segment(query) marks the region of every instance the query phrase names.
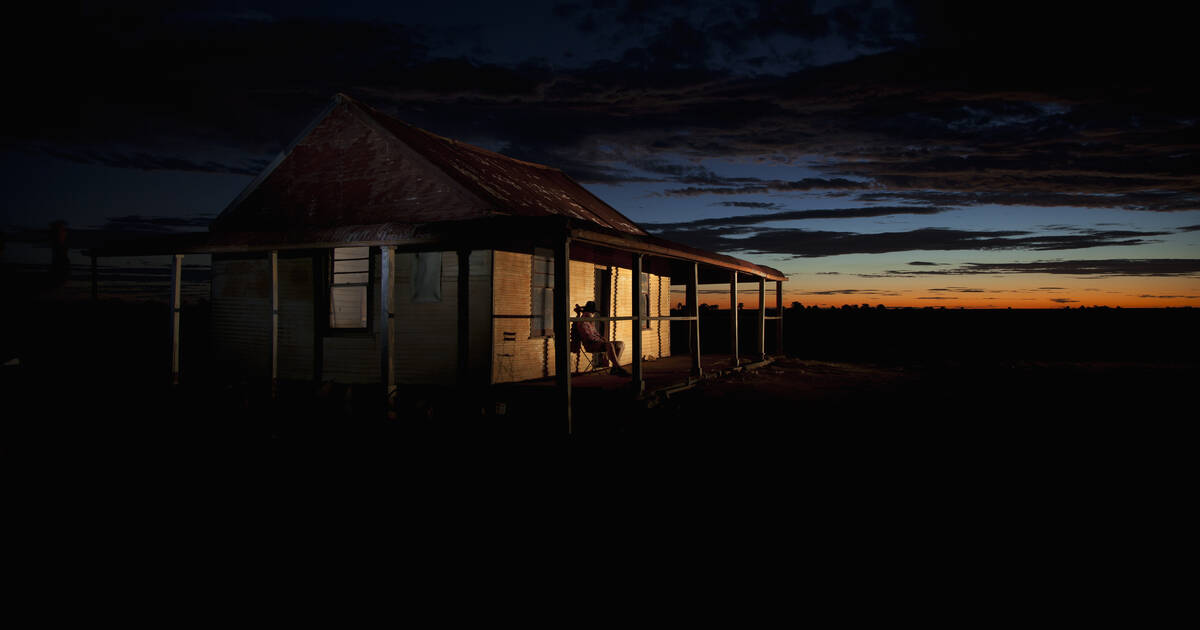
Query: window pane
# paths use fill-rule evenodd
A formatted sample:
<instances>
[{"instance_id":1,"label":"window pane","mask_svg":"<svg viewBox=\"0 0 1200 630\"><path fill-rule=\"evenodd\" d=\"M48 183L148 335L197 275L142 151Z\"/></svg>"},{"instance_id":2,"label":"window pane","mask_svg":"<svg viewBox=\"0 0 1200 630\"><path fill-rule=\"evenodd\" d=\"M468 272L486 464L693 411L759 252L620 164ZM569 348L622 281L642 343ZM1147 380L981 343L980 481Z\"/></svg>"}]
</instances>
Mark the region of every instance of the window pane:
<instances>
[{"instance_id":1,"label":"window pane","mask_svg":"<svg viewBox=\"0 0 1200 630\"><path fill-rule=\"evenodd\" d=\"M369 247L350 247L334 248L334 260L351 259L362 259L369 258Z\"/></svg>"},{"instance_id":2,"label":"window pane","mask_svg":"<svg viewBox=\"0 0 1200 630\"><path fill-rule=\"evenodd\" d=\"M337 285L348 284L364 284L368 283L368 273L341 273L335 272L333 279L333 284Z\"/></svg>"},{"instance_id":3,"label":"window pane","mask_svg":"<svg viewBox=\"0 0 1200 630\"><path fill-rule=\"evenodd\" d=\"M334 258L334 273L355 272L369 272L369 259L350 259L346 260Z\"/></svg>"},{"instance_id":4,"label":"window pane","mask_svg":"<svg viewBox=\"0 0 1200 630\"><path fill-rule=\"evenodd\" d=\"M554 271L553 267L554 259L552 251L546 249L538 248L532 258L532 286L539 288L550 288L554 286L553 281L553 275Z\"/></svg>"},{"instance_id":5,"label":"window pane","mask_svg":"<svg viewBox=\"0 0 1200 630\"><path fill-rule=\"evenodd\" d=\"M365 328L367 324L367 287L363 286L345 287L336 286L331 289L330 318L330 327L335 328Z\"/></svg>"},{"instance_id":6,"label":"window pane","mask_svg":"<svg viewBox=\"0 0 1200 630\"><path fill-rule=\"evenodd\" d=\"M553 313L554 259L552 250L538 248L532 257L530 290L531 298L531 314L530 336L535 337L553 336Z\"/></svg>"}]
</instances>

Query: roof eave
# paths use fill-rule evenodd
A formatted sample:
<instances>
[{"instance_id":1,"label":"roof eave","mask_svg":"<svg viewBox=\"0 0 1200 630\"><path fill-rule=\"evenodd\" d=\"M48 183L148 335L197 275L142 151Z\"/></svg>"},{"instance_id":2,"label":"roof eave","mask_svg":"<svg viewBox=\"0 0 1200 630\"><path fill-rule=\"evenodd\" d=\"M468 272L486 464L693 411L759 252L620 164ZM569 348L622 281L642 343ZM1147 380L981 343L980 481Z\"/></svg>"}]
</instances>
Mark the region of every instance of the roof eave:
<instances>
[{"instance_id":1,"label":"roof eave","mask_svg":"<svg viewBox=\"0 0 1200 630\"><path fill-rule=\"evenodd\" d=\"M571 238L592 244L661 257L693 262L759 277L767 280L783 282L787 280L787 275L773 268L729 256L706 251L651 236L644 237L585 228L576 228L571 231Z\"/></svg>"}]
</instances>

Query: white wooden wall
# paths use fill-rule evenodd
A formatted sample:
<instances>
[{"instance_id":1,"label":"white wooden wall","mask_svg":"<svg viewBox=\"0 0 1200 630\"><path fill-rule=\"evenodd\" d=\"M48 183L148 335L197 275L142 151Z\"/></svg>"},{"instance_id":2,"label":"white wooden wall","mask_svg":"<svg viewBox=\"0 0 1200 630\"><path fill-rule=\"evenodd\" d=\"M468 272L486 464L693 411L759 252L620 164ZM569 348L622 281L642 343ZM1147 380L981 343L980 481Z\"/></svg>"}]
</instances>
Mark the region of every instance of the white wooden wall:
<instances>
[{"instance_id":1,"label":"white wooden wall","mask_svg":"<svg viewBox=\"0 0 1200 630\"><path fill-rule=\"evenodd\" d=\"M494 354L492 360L493 383L501 383L540 378L555 375L553 337L531 337L529 319L500 317L493 321ZM495 251L493 307L497 315L529 315L532 311L530 286L532 270L531 253ZM570 299L572 307L595 299L595 263L572 260L570 264ZM610 303L615 305L615 313L610 312L608 316L632 316L632 269L614 267L611 272L613 277L611 284L615 295L610 298ZM642 331L644 357L651 358L670 356L669 322L654 322L649 330ZM651 315L669 315L670 305L669 278L650 274ZM609 338L626 343L620 360L626 365L632 362L632 321L610 323ZM572 369L576 369L576 356L570 358Z\"/></svg>"},{"instance_id":2,"label":"white wooden wall","mask_svg":"<svg viewBox=\"0 0 1200 630\"><path fill-rule=\"evenodd\" d=\"M528 318L492 318L492 314L530 314L531 254L482 250L470 254L470 368L473 378L486 383L489 367L493 383L517 381L554 375L553 337L531 337ZM265 254L242 257L214 257L212 286L213 344L221 372L237 379L270 378L270 273ZM457 340L458 258L456 252L442 252L441 302L413 303L411 282L413 254L399 253L395 255L395 370L398 384L453 384L457 378ZM312 380L314 329L327 314L315 313L313 305L313 269L310 257L279 257L280 316L280 379ZM383 325L378 316L378 254L373 252L371 333L325 336L321 341L323 348L322 379L344 383L379 383L379 335ZM595 299L595 264L571 261L571 305ZM614 316L632 315L632 269L612 268ZM645 358L670 356L669 322L654 322L649 330L641 330ZM669 279L650 273L651 311L648 315L668 315L670 310ZM610 324L610 338L625 342L622 364L632 363L632 322Z\"/></svg>"},{"instance_id":3,"label":"white wooden wall","mask_svg":"<svg viewBox=\"0 0 1200 630\"><path fill-rule=\"evenodd\" d=\"M415 255L401 252L396 255L395 307L395 353L394 362L397 381L403 384L454 384L457 378L458 257L456 252L442 252L441 302L412 302L412 269ZM488 324L490 319L491 297L491 250L479 250L471 252L469 275L470 289L469 302L470 320L468 346L470 355L469 366L473 379L485 383L490 344Z\"/></svg>"},{"instance_id":4,"label":"white wooden wall","mask_svg":"<svg viewBox=\"0 0 1200 630\"><path fill-rule=\"evenodd\" d=\"M212 266L211 299L211 326L215 366L221 375L229 380L270 379L270 268L265 254L249 258L232 259L214 256Z\"/></svg>"}]
</instances>

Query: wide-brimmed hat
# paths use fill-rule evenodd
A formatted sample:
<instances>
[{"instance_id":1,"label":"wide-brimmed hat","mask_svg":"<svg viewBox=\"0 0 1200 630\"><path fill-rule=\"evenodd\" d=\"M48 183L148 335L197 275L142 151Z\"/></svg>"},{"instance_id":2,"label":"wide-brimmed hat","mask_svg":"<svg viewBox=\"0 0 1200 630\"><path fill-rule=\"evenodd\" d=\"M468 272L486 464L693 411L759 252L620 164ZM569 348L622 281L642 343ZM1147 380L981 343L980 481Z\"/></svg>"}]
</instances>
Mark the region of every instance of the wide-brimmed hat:
<instances>
[{"instance_id":1,"label":"wide-brimmed hat","mask_svg":"<svg viewBox=\"0 0 1200 630\"><path fill-rule=\"evenodd\" d=\"M589 301L583 306L582 311L585 312L597 312L596 305L594 301Z\"/></svg>"}]
</instances>

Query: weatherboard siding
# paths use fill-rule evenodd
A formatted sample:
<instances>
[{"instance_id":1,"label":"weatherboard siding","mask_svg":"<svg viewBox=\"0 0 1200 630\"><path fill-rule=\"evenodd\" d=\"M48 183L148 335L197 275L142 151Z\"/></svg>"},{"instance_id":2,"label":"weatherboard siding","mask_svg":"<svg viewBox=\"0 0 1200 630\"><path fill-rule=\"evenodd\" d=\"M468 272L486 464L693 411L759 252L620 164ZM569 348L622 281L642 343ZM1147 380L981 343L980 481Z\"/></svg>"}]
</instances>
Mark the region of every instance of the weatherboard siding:
<instances>
[{"instance_id":1,"label":"weatherboard siding","mask_svg":"<svg viewBox=\"0 0 1200 630\"><path fill-rule=\"evenodd\" d=\"M610 301L612 307L609 316L628 317L633 315L633 291L635 279L631 268L613 267L611 271L613 292ZM662 357L670 356L669 331L669 322L663 321L651 322L650 329L641 329L643 358L652 360ZM669 315L670 305L669 278L653 273L648 273L648 278L650 293L650 311L644 314L648 317ZM631 321L616 322L615 334L610 330L609 339L625 343L620 363L627 365L633 361L632 342L636 323Z\"/></svg>"},{"instance_id":2,"label":"weatherboard siding","mask_svg":"<svg viewBox=\"0 0 1200 630\"><path fill-rule=\"evenodd\" d=\"M486 383L489 367L492 382L510 382L555 375L553 336L530 336L532 256L527 253L480 250L470 254L469 378ZM452 384L457 382L458 258L456 252L442 252L441 301L421 303L412 301L412 253L398 253L395 258L394 307L395 340L393 362L397 384ZM236 380L267 379L270 375L270 271L266 256L214 256L212 290L214 351L223 373ZM279 378L310 381L313 377L315 327L324 327L313 301L314 271L311 256L279 258ZM322 336L322 380L343 383L380 383L379 335L383 325L378 315L378 252L372 251L370 332L336 333ZM596 299L596 269L607 269L590 262L570 261L572 307ZM632 270L622 267L611 267L613 316L632 315ZM644 356L648 359L670 356L669 322L655 322L642 333ZM651 316L670 313L669 279L650 273ZM624 342L623 365L632 362L632 321L611 324L609 338ZM585 365L572 355L572 370ZM492 317L492 313L517 317Z\"/></svg>"},{"instance_id":3,"label":"weatherboard siding","mask_svg":"<svg viewBox=\"0 0 1200 630\"><path fill-rule=\"evenodd\" d=\"M213 260L212 293L212 332L214 353L220 372L227 380L249 381L270 378L271 338L270 269L266 254L238 257L215 255ZM286 380L311 380L313 376L314 326L319 325L313 301L313 268L311 256L298 257L284 256L279 257L279 378ZM349 337L326 337L322 340L324 359L322 370L323 379L347 383L379 383L378 346L375 333ZM377 299L378 288L373 285L372 291Z\"/></svg>"},{"instance_id":4,"label":"weatherboard siding","mask_svg":"<svg viewBox=\"0 0 1200 630\"><path fill-rule=\"evenodd\" d=\"M313 268L311 256L292 258L281 254L278 262L279 302L279 347L278 374L280 379L291 380L311 380L313 376L314 313L313 302Z\"/></svg>"},{"instance_id":5,"label":"weatherboard siding","mask_svg":"<svg viewBox=\"0 0 1200 630\"><path fill-rule=\"evenodd\" d=\"M496 251L494 259L494 279L493 310L497 316L493 323L494 348L491 381L498 383L535 379L554 375L554 338L530 335L532 255L527 253ZM595 279L597 267L594 263L571 260L570 265L570 304L582 306L588 301L597 300ZM611 267L614 311L608 316L632 316L632 269ZM643 331L643 355L648 358L664 357L670 355L668 322L654 322L649 330ZM660 291L660 275L650 274L652 315L669 313L669 279L662 279ZM632 362L632 322L615 322L615 335L611 324L608 338L626 343L620 362L627 365ZM569 360L573 371L587 366L573 353Z\"/></svg>"},{"instance_id":6,"label":"weatherboard siding","mask_svg":"<svg viewBox=\"0 0 1200 630\"><path fill-rule=\"evenodd\" d=\"M230 380L254 380L270 378L270 269L266 254L251 257L233 258L214 255L211 291L212 301L212 329L214 358L220 373Z\"/></svg>"},{"instance_id":7,"label":"weatherboard siding","mask_svg":"<svg viewBox=\"0 0 1200 630\"><path fill-rule=\"evenodd\" d=\"M458 256L456 252L441 252L441 300L436 302L413 302L412 276L415 254L400 252L396 257L395 290L395 350L394 363L397 381L403 384L452 384L457 382L458 330ZM485 381L490 344L488 325L491 301L491 251L481 250L470 253L470 277L468 345L471 380Z\"/></svg>"},{"instance_id":8,"label":"weatherboard siding","mask_svg":"<svg viewBox=\"0 0 1200 630\"><path fill-rule=\"evenodd\" d=\"M650 328L642 331L642 342L643 356L649 360L670 356L670 321L656 321L651 323ZM648 317L670 316L670 277L650 273L649 278L649 312L644 314Z\"/></svg>"}]
</instances>

